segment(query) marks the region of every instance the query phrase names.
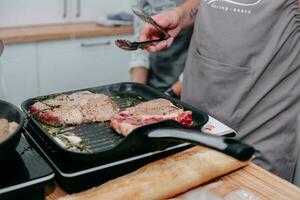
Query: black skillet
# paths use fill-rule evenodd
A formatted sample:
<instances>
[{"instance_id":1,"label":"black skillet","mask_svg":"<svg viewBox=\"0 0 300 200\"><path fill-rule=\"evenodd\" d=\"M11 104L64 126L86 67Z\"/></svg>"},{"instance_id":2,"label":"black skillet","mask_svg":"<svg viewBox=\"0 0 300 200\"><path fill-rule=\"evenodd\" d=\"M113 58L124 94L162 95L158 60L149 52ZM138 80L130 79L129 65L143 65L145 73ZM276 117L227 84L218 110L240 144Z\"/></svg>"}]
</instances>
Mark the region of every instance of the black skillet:
<instances>
[{"instance_id":1,"label":"black skillet","mask_svg":"<svg viewBox=\"0 0 300 200\"><path fill-rule=\"evenodd\" d=\"M22 127L24 123L24 114L14 105L5 101L1 100L0 101L0 118L6 118L9 122L14 121L19 124L16 130L7 138L4 141L0 142L0 163L8 160L15 154L15 150L19 142L21 136L22 128Z\"/></svg>"},{"instance_id":2,"label":"black skillet","mask_svg":"<svg viewBox=\"0 0 300 200\"><path fill-rule=\"evenodd\" d=\"M29 125L38 132L35 135L44 141L50 143L64 158L68 158L75 161L92 162L106 162L122 158L158 150L162 150L166 148L166 141L172 141L189 142L210 147L242 160L248 159L252 156L254 149L235 140L216 136L211 136L201 133L200 128L207 122L208 118L207 114L202 112L195 108L189 105L167 96L147 86L133 83L118 83L110 85L84 89L92 92L101 93L111 96L117 96L121 93L141 96L146 100L157 98L164 98L169 100L176 105L183 107L185 110L189 110L193 112L193 120L195 125L192 129L188 129L176 122L172 121L166 121L142 127L135 130L126 137L121 136L114 132L108 125L102 124L88 124L75 127L76 131L80 132L84 141L91 144L92 148L92 153L80 152L74 152L59 145L50 134L45 131L38 121L31 117L29 119ZM34 98L23 102L22 108L28 115L30 106L38 99ZM123 106L125 98L121 97L118 106L124 108L127 106ZM169 135L165 135L167 131Z\"/></svg>"},{"instance_id":3,"label":"black skillet","mask_svg":"<svg viewBox=\"0 0 300 200\"><path fill-rule=\"evenodd\" d=\"M94 152L89 154L83 153L73 152L73 154L63 154L74 161L96 162L95 161L104 162L130 156L135 154L138 152L143 152L153 148L157 150L157 145L161 144L163 147L163 142L170 141L185 142L192 143L192 144L205 146L223 153L242 161L250 160L254 155L256 151L253 147L232 138L216 136L203 133L200 130L191 128L187 128L175 121L169 120L168 120L140 127L134 130L118 144L102 151Z\"/></svg>"}]
</instances>

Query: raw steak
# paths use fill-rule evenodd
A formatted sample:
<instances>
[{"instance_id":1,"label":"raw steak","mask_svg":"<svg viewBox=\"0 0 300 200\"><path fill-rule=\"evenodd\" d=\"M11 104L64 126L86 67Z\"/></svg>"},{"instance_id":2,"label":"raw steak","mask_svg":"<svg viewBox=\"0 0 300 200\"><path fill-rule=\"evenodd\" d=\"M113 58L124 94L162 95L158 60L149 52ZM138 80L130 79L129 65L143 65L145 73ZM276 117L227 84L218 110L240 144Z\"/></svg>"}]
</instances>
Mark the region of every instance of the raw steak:
<instances>
[{"instance_id":1,"label":"raw steak","mask_svg":"<svg viewBox=\"0 0 300 200\"><path fill-rule=\"evenodd\" d=\"M121 134L126 136L133 130L141 126L169 119L174 120L182 124L187 126L191 126L193 122L192 119L192 111L184 111L183 109L179 108L166 99L156 99L150 101L144 102L139 104L134 107L127 108L127 109L115 115L111 119L111 127Z\"/></svg>"},{"instance_id":2,"label":"raw steak","mask_svg":"<svg viewBox=\"0 0 300 200\"><path fill-rule=\"evenodd\" d=\"M95 122L101 122L108 121L112 115L117 113L118 110L116 105L112 102L111 98L105 95L101 94L97 94L87 91L81 91L68 95L64 94L56 97L55 98L37 102L31 106L30 111L36 118L43 122L53 126L76 125L84 123Z\"/></svg>"}]
</instances>

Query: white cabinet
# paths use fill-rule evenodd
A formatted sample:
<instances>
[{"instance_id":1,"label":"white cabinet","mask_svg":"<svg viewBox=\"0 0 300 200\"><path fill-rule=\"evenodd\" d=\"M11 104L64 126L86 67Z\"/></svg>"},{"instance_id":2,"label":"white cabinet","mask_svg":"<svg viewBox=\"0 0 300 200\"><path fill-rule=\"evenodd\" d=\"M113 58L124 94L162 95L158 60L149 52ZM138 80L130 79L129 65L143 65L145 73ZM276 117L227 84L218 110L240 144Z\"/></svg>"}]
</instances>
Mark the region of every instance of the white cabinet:
<instances>
[{"instance_id":1,"label":"white cabinet","mask_svg":"<svg viewBox=\"0 0 300 200\"><path fill-rule=\"evenodd\" d=\"M80 39L56 41L42 42L26 44L7 45L0 59L0 98L11 102L18 105L26 99L40 95L48 94L83 88L92 87L119 82L129 81L129 75L128 65L130 53L119 49L114 44L114 40L119 37L130 39L129 36L115 36L113 37L101 37L85 39Z\"/></svg>"},{"instance_id":2,"label":"white cabinet","mask_svg":"<svg viewBox=\"0 0 300 200\"><path fill-rule=\"evenodd\" d=\"M64 23L69 22L70 18L68 14L69 10L70 3L67 2L70 0L10 0L0 0L0 27L21 26L31 25L36 24L45 24L60 23Z\"/></svg>"},{"instance_id":3,"label":"white cabinet","mask_svg":"<svg viewBox=\"0 0 300 200\"><path fill-rule=\"evenodd\" d=\"M34 43L32 44L28 44L10 45L6 46L3 54L0 59L0 89L1 99L4 99L18 105L27 98L32 97L38 95L38 89L37 74L38 70L37 65L37 59L36 44Z\"/></svg>"},{"instance_id":4,"label":"white cabinet","mask_svg":"<svg viewBox=\"0 0 300 200\"><path fill-rule=\"evenodd\" d=\"M0 27L23 26L29 25L50 24L64 23L84 21L95 21L99 15L105 15L122 11L130 11L130 0L108 0L110 1L102 0L0 0Z\"/></svg>"},{"instance_id":5,"label":"white cabinet","mask_svg":"<svg viewBox=\"0 0 300 200\"><path fill-rule=\"evenodd\" d=\"M129 81L129 73L128 69L129 53L118 49L114 44L115 37L98 37L98 38L49 42L44 42L38 43L38 56L39 60L38 63L39 67L38 76L39 87L42 95L83 88L98 86L116 82Z\"/></svg>"},{"instance_id":6,"label":"white cabinet","mask_svg":"<svg viewBox=\"0 0 300 200\"><path fill-rule=\"evenodd\" d=\"M111 0L107 1L103 0L71 0L70 14L71 20L72 22L83 21L94 21L100 16L105 16L109 14L115 13L123 11L130 11L130 1L128 0Z\"/></svg>"}]
</instances>

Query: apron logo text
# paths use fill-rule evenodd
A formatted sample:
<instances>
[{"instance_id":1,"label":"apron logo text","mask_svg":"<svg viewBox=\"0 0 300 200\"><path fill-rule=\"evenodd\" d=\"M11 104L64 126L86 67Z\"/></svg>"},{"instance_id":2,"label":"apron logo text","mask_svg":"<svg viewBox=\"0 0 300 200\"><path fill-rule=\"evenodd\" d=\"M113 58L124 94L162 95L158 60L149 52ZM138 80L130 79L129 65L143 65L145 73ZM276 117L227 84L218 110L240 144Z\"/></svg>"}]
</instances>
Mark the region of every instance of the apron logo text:
<instances>
[{"instance_id":1,"label":"apron logo text","mask_svg":"<svg viewBox=\"0 0 300 200\"><path fill-rule=\"evenodd\" d=\"M247 3L244 2L242 3L236 0L204 0L204 2L212 8L220 10L227 12L233 12L241 14L250 14L252 13L251 9L247 8L248 7L252 7L257 5L263 0L252 0ZM221 4L221 5L219 4L220 2ZM230 5L225 5L228 4Z\"/></svg>"},{"instance_id":2,"label":"apron logo text","mask_svg":"<svg viewBox=\"0 0 300 200\"><path fill-rule=\"evenodd\" d=\"M254 6L260 3L262 0L255 0L254 2L250 3L241 3L237 1L229 0L206 0L204 1L208 3L206 4L211 4L215 2L226 2L234 5L243 6Z\"/></svg>"}]
</instances>

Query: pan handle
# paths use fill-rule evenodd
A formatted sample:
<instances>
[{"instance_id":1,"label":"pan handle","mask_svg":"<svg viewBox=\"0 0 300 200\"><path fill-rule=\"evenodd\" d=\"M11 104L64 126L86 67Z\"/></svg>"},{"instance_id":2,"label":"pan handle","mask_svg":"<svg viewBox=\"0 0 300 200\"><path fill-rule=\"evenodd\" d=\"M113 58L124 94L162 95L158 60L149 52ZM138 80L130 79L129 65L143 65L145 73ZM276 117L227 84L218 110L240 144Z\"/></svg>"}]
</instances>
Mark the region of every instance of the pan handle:
<instances>
[{"instance_id":1,"label":"pan handle","mask_svg":"<svg viewBox=\"0 0 300 200\"><path fill-rule=\"evenodd\" d=\"M148 138L152 139L156 139L163 140L161 139L180 141L190 142L191 143L208 147L224 153L242 161L250 160L253 157L256 150L251 146L234 139L230 138L226 138L218 136L210 135L203 133L199 130L188 129L170 128L160 128L158 129L150 130L147 134Z\"/></svg>"}]
</instances>

